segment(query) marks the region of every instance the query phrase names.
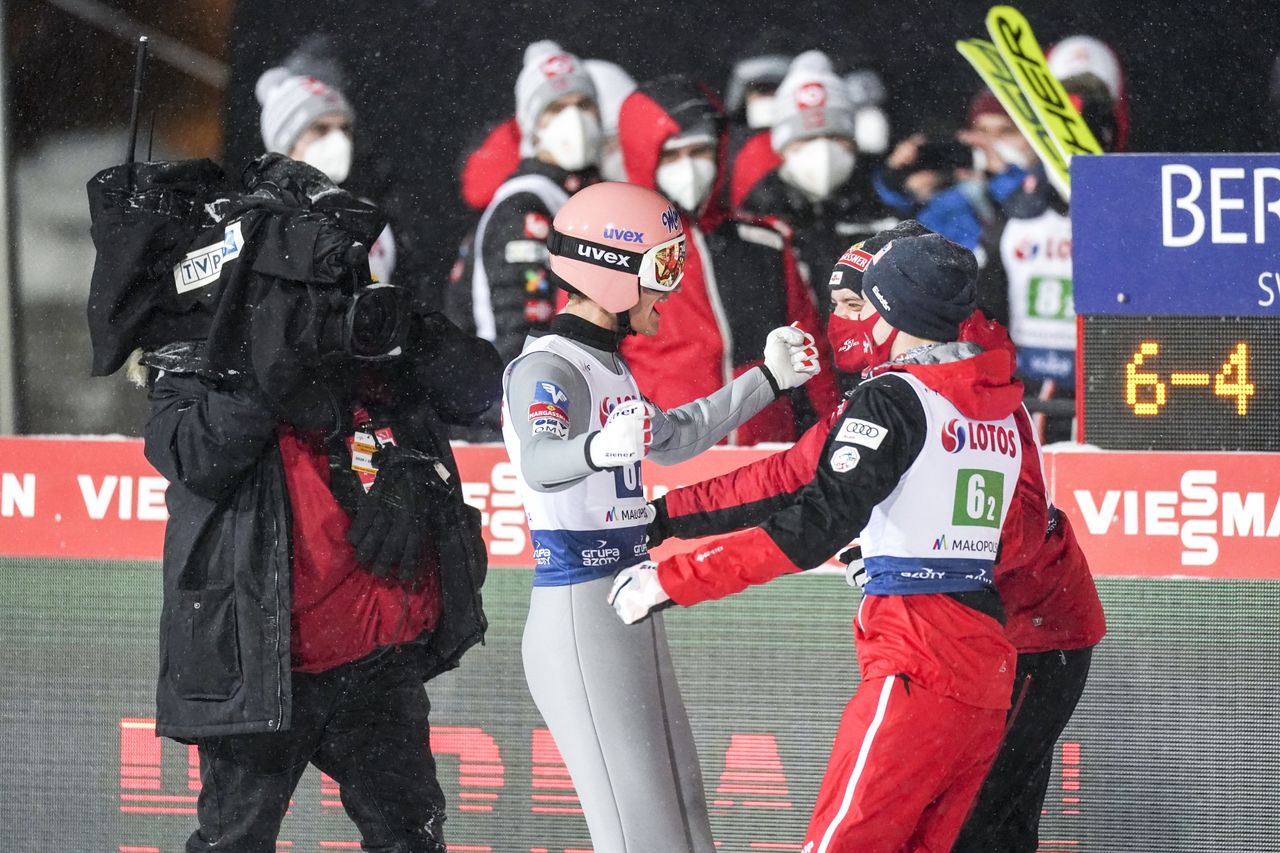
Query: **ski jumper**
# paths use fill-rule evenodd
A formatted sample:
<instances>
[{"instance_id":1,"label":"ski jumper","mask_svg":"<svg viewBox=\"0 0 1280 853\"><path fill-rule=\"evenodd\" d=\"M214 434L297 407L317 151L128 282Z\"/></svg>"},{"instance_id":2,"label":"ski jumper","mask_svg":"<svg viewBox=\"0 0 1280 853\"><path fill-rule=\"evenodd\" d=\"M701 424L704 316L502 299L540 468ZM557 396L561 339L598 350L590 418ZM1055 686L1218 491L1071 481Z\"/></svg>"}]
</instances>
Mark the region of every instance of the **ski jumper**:
<instances>
[{"instance_id":1,"label":"ski jumper","mask_svg":"<svg viewBox=\"0 0 1280 853\"><path fill-rule=\"evenodd\" d=\"M549 335L529 339L521 356L509 366L504 381L503 432L508 452L519 473L536 562L522 657L529 689L570 771L597 853L709 853L714 850L699 763L660 616L631 627L618 621L606 599L615 572L646 559L646 505L639 463L600 471L590 466L587 442L617 404L643 397L609 332L571 315L557 315ZM774 400L775 394L762 370L752 369L712 395L654 416L650 460L671 465L704 451Z\"/></svg>"}]
</instances>

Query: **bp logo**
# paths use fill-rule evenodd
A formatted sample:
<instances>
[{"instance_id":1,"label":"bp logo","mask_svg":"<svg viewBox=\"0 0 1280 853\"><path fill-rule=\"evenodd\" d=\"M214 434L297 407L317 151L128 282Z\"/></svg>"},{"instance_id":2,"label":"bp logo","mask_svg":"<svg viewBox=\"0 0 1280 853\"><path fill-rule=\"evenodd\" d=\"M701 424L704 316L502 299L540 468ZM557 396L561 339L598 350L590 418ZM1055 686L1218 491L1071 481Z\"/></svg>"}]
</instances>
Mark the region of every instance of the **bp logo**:
<instances>
[{"instance_id":1,"label":"bp logo","mask_svg":"<svg viewBox=\"0 0 1280 853\"><path fill-rule=\"evenodd\" d=\"M952 419L944 425L941 435L942 448L949 453L958 453L965 448L967 441L967 431L962 423L957 419Z\"/></svg>"}]
</instances>

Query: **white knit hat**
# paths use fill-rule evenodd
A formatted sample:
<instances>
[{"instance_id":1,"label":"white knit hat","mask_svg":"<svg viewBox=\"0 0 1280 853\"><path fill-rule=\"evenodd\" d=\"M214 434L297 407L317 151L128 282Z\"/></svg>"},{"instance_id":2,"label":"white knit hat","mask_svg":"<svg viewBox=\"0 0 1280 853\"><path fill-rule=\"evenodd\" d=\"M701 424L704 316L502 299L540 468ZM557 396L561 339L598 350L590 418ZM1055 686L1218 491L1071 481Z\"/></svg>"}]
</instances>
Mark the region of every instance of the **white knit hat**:
<instances>
[{"instance_id":1,"label":"white knit hat","mask_svg":"<svg viewBox=\"0 0 1280 853\"><path fill-rule=\"evenodd\" d=\"M855 108L845 82L835 74L829 59L822 51L812 50L801 54L793 60L787 74L776 92L774 104L775 118L771 138L772 148L779 154L791 141L825 135L855 138Z\"/></svg>"},{"instance_id":2,"label":"white knit hat","mask_svg":"<svg viewBox=\"0 0 1280 853\"><path fill-rule=\"evenodd\" d=\"M354 111L340 91L314 77L297 75L282 67L275 67L265 72L256 83L255 94L262 107L260 124L263 141L267 151L288 154L302 133L320 116L331 113L342 114L349 123L354 123Z\"/></svg>"},{"instance_id":3,"label":"white knit hat","mask_svg":"<svg viewBox=\"0 0 1280 853\"><path fill-rule=\"evenodd\" d=\"M544 40L529 45L525 50L523 67L517 79L515 90L516 116L522 134L521 154L528 157L534 152L533 135L539 116L556 99L575 94L596 99L597 93L591 78L581 61L575 56L565 51L554 41Z\"/></svg>"}]
</instances>

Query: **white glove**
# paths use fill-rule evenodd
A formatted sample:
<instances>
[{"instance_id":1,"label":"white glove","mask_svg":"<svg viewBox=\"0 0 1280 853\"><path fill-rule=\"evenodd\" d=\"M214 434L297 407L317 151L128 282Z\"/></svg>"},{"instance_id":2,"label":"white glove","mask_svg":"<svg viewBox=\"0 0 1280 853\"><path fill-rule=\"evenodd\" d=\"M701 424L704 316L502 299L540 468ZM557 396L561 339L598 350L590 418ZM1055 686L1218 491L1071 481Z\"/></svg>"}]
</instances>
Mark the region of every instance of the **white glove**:
<instances>
[{"instance_id":1,"label":"white glove","mask_svg":"<svg viewBox=\"0 0 1280 853\"><path fill-rule=\"evenodd\" d=\"M652 437L649 405L641 400L634 400L619 405L612 410L603 428L592 436L589 447L589 455L592 465L600 469L618 467L640 461L647 453Z\"/></svg>"},{"instance_id":2,"label":"white glove","mask_svg":"<svg viewBox=\"0 0 1280 853\"><path fill-rule=\"evenodd\" d=\"M765 344L763 358L766 367L772 375L780 390L786 390L800 386L821 370L814 338L793 325L776 328L769 333Z\"/></svg>"},{"instance_id":3,"label":"white glove","mask_svg":"<svg viewBox=\"0 0 1280 853\"><path fill-rule=\"evenodd\" d=\"M662 587L657 575L657 564L651 561L646 561L623 570L616 576L608 597L608 601L622 621L627 624L633 624L647 617L655 607L670 601L670 597Z\"/></svg>"}]
</instances>

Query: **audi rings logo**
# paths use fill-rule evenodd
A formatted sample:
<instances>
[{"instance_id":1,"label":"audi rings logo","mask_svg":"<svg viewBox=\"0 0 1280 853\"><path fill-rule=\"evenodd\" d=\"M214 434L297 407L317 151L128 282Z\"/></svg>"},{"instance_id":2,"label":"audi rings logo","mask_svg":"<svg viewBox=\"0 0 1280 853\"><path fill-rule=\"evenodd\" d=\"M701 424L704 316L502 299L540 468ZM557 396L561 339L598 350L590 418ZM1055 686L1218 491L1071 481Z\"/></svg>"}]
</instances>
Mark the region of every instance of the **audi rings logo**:
<instances>
[{"instance_id":1,"label":"audi rings logo","mask_svg":"<svg viewBox=\"0 0 1280 853\"><path fill-rule=\"evenodd\" d=\"M889 430L883 426L865 420L854 418L844 420L834 439L838 442L858 444L873 449L878 449Z\"/></svg>"},{"instance_id":2,"label":"audi rings logo","mask_svg":"<svg viewBox=\"0 0 1280 853\"><path fill-rule=\"evenodd\" d=\"M966 444L966 429L958 419L952 419L944 425L941 437L942 448L949 453L957 453L963 450Z\"/></svg>"}]
</instances>

